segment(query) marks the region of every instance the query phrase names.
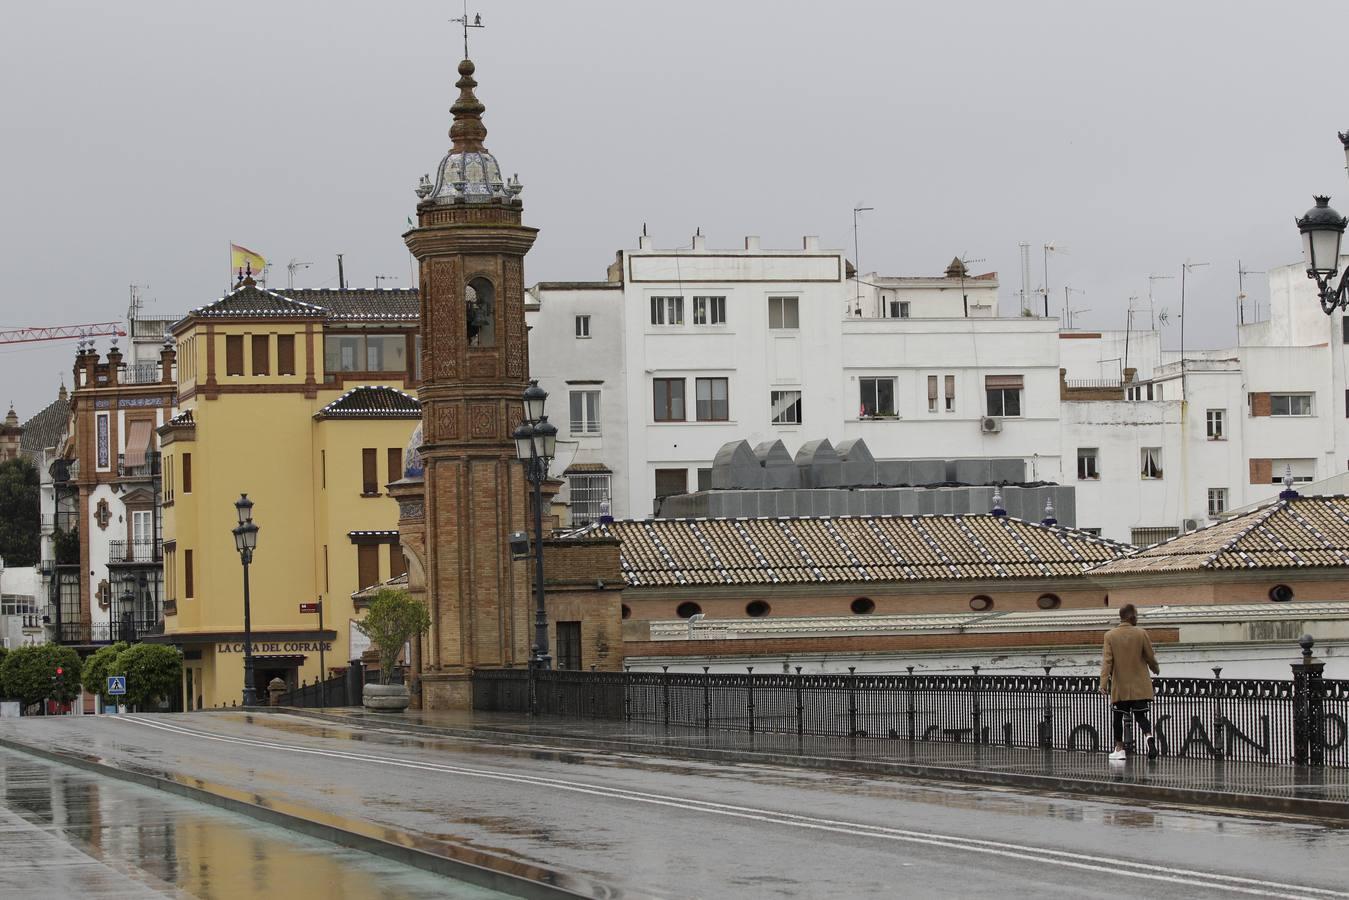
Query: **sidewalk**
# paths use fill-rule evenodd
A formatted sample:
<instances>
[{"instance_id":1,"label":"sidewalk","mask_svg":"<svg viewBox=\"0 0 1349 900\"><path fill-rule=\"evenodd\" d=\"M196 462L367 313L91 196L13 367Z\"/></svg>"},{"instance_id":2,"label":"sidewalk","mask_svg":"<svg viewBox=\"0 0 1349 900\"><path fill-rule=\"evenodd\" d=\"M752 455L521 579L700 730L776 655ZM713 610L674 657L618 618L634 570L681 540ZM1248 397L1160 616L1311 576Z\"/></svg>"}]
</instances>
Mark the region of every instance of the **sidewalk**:
<instances>
[{"instance_id":1,"label":"sidewalk","mask_svg":"<svg viewBox=\"0 0 1349 900\"><path fill-rule=\"evenodd\" d=\"M1131 758L1123 764L1109 762L1103 753L1026 750L987 745L864 738L827 738L683 728L605 720L581 720L502 713L413 711L400 714L371 713L359 708L301 709L267 709L363 727L388 728L422 734L541 743L553 747L589 748L739 763L784 765L1070 793L1130 800L1145 800L1349 821L1349 769L1332 768L1314 769L1201 760Z\"/></svg>"}]
</instances>

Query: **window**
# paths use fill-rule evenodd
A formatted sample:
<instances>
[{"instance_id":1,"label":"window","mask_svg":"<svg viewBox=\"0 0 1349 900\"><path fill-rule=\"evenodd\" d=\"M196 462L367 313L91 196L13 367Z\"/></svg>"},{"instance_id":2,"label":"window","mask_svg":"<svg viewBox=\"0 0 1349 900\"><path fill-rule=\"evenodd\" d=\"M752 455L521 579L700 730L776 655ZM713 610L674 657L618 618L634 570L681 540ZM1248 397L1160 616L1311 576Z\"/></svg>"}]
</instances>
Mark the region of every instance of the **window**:
<instances>
[{"instance_id":1,"label":"window","mask_svg":"<svg viewBox=\"0 0 1349 900\"><path fill-rule=\"evenodd\" d=\"M944 378L944 399L946 412L955 412L955 375L946 375Z\"/></svg>"},{"instance_id":2,"label":"window","mask_svg":"<svg viewBox=\"0 0 1349 900\"><path fill-rule=\"evenodd\" d=\"M356 546L358 558L358 579L357 590L363 589L379 583L379 544L361 544Z\"/></svg>"},{"instance_id":3,"label":"window","mask_svg":"<svg viewBox=\"0 0 1349 900\"><path fill-rule=\"evenodd\" d=\"M1209 409L1206 413L1206 432L1208 440L1225 440L1225 410L1219 409Z\"/></svg>"},{"instance_id":4,"label":"window","mask_svg":"<svg viewBox=\"0 0 1349 900\"><path fill-rule=\"evenodd\" d=\"M929 413L938 411L938 376L930 374L927 378L928 409Z\"/></svg>"},{"instance_id":5,"label":"window","mask_svg":"<svg viewBox=\"0 0 1349 900\"><path fill-rule=\"evenodd\" d=\"M244 375L243 335L226 335L226 376L240 376Z\"/></svg>"},{"instance_id":6,"label":"window","mask_svg":"<svg viewBox=\"0 0 1349 900\"><path fill-rule=\"evenodd\" d=\"M1270 464L1270 473L1269 484L1282 484L1286 473L1291 472L1294 483L1305 483L1313 481L1315 477L1315 459L1296 459L1289 458L1285 459L1271 459Z\"/></svg>"},{"instance_id":7,"label":"window","mask_svg":"<svg viewBox=\"0 0 1349 900\"><path fill-rule=\"evenodd\" d=\"M802 421L802 394L800 390L771 390L770 395L770 404L771 422L775 425L799 425Z\"/></svg>"},{"instance_id":8,"label":"window","mask_svg":"<svg viewBox=\"0 0 1349 900\"><path fill-rule=\"evenodd\" d=\"M799 329L799 298L792 296L790 297L769 297L769 329Z\"/></svg>"},{"instance_id":9,"label":"window","mask_svg":"<svg viewBox=\"0 0 1349 900\"><path fill-rule=\"evenodd\" d=\"M859 379L860 395L860 405L859 418L866 418L892 416L896 415L894 402L895 378L881 378L865 377Z\"/></svg>"},{"instance_id":10,"label":"window","mask_svg":"<svg viewBox=\"0 0 1349 900\"><path fill-rule=\"evenodd\" d=\"M1270 416L1312 416L1311 394L1270 394Z\"/></svg>"},{"instance_id":11,"label":"window","mask_svg":"<svg viewBox=\"0 0 1349 900\"><path fill-rule=\"evenodd\" d=\"M655 492L657 499L669 496L687 493L687 470L682 468L676 469L655 469Z\"/></svg>"},{"instance_id":12,"label":"window","mask_svg":"<svg viewBox=\"0 0 1349 900\"><path fill-rule=\"evenodd\" d=\"M1019 417L1021 413L1021 396L1023 388L1023 377L1019 375L990 375L985 377L987 404L987 415L995 417Z\"/></svg>"},{"instance_id":13,"label":"window","mask_svg":"<svg viewBox=\"0 0 1349 900\"><path fill-rule=\"evenodd\" d=\"M569 391L570 411L570 430L573 435L599 435L601 430L599 412L600 391L596 390Z\"/></svg>"},{"instance_id":14,"label":"window","mask_svg":"<svg viewBox=\"0 0 1349 900\"><path fill-rule=\"evenodd\" d=\"M270 336L265 334L256 334L251 336L252 374L264 376L270 374Z\"/></svg>"},{"instance_id":15,"label":"window","mask_svg":"<svg viewBox=\"0 0 1349 900\"><path fill-rule=\"evenodd\" d=\"M694 296L693 301L693 325L724 325L726 321L726 298L722 296Z\"/></svg>"},{"instance_id":16,"label":"window","mask_svg":"<svg viewBox=\"0 0 1349 900\"><path fill-rule=\"evenodd\" d=\"M611 474L586 473L569 475L568 480L572 526L578 527L597 521L601 514L601 504L610 498L611 486Z\"/></svg>"},{"instance_id":17,"label":"window","mask_svg":"<svg viewBox=\"0 0 1349 900\"><path fill-rule=\"evenodd\" d=\"M349 371L358 371L365 355L364 335L324 335L324 367L326 372Z\"/></svg>"},{"instance_id":18,"label":"window","mask_svg":"<svg viewBox=\"0 0 1349 900\"><path fill-rule=\"evenodd\" d=\"M1207 491L1207 500L1208 516L1215 517L1227 511L1228 492L1226 488L1209 488Z\"/></svg>"},{"instance_id":19,"label":"window","mask_svg":"<svg viewBox=\"0 0 1349 900\"><path fill-rule=\"evenodd\" d=\"M388 448L386 457L387 461L387 482L394 482L400 480L403 476L403 450L400 448Z\"/></svg>"},{"instance_id":20,"label":"window","mask_svg":"<svg viewBox=\"0 0 1349 900\"><path fill-rule=\"evenodd\" d=\"M126 559L141 562L155 560L155 540L153 514L152 510L131 510L130 514L131 522L131 552L126 554Z\"/></svg>"},{"instance_id":21,"label":"window","mask_svg":"<svg viewBox=\"0 0 1349 900\"><path fill-rule=\"evenodd\" d=\"M195 598L194 583L194 556L192 548L183 550L183 570L184 598Z\"/></svg>"},{"instance_id":22,"label":"window","mask_svg":"<svg viewBox=\"0 0 1349 900\"><path fill-rule=\"evenodd\" d=\"M165 597L166 601L174 601L178 600L177 587L177 552L174 544L168 542L164 549L164 559Z\"/></svg>"},{"instance_id":23,"label":"window","mask_svg":"<svg viewBox=\"0 0 1349 900\"><path fill-rule=\"evenodd\" d=\"M1141 448L1140 459L1141 464L1140 471L1142 479L1159 479L1163 478L1162 453L1161 448Z\"/></svg>"},{"instance_id":24,"label":"window","mask_svg":"<svg viewBox=\"0 0 1349 900\"><path fill-rule=\"evenodd\" d=\"M406 561L400 544L395 542L384 545L388 547L389 567L389 577L392 579L405 574L407 570Z\"/></svg>"},{"instance_id":25,"label":"window","mask_svg":"<svg viewBox=\"0 0 1349 900\"><path fill-rule=\"evenodd\" d=\"M370 335L366 336L365 367L367 371L405 372L407 368L406 353L406 337L401 335Z\"/></svg>"},{"instance_id":26,"label":"window","mask_svg":"<svg viewBox=\"0 0 1349 900\"><path fill-rule=\"evenodd\" d=\"M277 375L295 375L295 336L291 334L277 336Z\"/></svg>"},{"instance_id":27,"label":"window","mask_svg":"<svg viewBox=\"0 0 1349 900\"><path fill-rule=\"evenodd\" d=\"M1077 476L1079 480L1099 480L1098 457L1098 448L1077 448Z\"/></svg>"},{"instance_id":28,"label":"window","mask_svg":"<svg viewBox=\"0 0 1349 900\"><path fill-rule=\"evenodd\" d=\"M576 315L574 320L575 326L575 338L591 338L590 327L590 315Z\"/></svg>"},{"instance_id":29,"label":"window","mask_svg":"<svg viewBox=\"0 0 1349 900\"><path fill-rule=\"evenodd\" d=\"M701 421L729 421L728 396L728 378L697 378L696 383L696 420Z\"/></svg>"},{"instance_id":30,"label":"window","mask_svg":"<svg viewBox=\"0 0 1349 900\"><path fill-rule=\"evenodd\" d=\"M705 468L701 467L696 469L695 475L696 475L695 483L697 491L706 491L712 489L712 468Z\"/></svg>"},{"instance_id":31,"label":"window","mask_svg":"<svg viewBox=\"0 0 1349 900\"><path fill-rule=\"evenodd\" d=\"M910 302L889 298L886 302L884 312L885 316L889 318L910 318Z\"/></svg>"},{"instance_id":32,"label":"window","mask_svg":"<svg viewBox=\"0 0 1349 900\"><path fill-rule=\"evenodd\" d=\"M192 453L184 452L181 457L182 479L182 489L185 494L192 492Z\"/></svg>"},{"instance_id":33,"label":"window","mask_svg":"<svg viewBox=\"0 0 1349 900\"><path fill-rule=\"evenodd\" d=\"M655 421L685 421L685 413L684 378L655 378L653 382L653 416Z\"/></svg>"},{"instance_id":34,"label":"window","mask_svg":"<svg viewBox=\"0 0 1349 900\"><path fill-rule=\"evenodd\" d=\"M658 297L653 295L650 299L651 311L651 324L658 326L674 326L683 324L683 296Z\"/></svg>"},{"instance_id":35,"label":"window","mask_svg":"<svg viewBox=\"0 0 1349 900\"><path fill-rule=\"evenodd\" d=\"M556 625L557 670L580 671L582 667L581 621L558 621Z\"/></svg>"},{"instance_id":36,"label":"window","mask_svg":"<svg viewBox=\"0 0 1349 900\"><path fill-rule=\"evenodd\" d=\"M362 452L362 495L378 495L378 482L376 450L372 448L364 448Z\"/></svg>"}]
</instances>

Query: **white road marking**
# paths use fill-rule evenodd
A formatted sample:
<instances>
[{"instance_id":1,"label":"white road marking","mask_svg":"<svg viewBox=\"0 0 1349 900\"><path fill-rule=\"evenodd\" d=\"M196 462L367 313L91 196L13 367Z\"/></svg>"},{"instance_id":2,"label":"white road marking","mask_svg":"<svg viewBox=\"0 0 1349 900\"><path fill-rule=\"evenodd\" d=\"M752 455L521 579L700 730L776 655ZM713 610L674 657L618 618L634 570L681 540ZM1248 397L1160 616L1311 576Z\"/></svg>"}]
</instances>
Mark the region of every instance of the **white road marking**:
<instances>
[{"instance_id":1,"label":"white road marking","mask_svg":"<svg viewBox=\"0 0 1349 900\"><path fill-rule=\"evenodd\" d=\"M770 810L644 792L547 777L474 768L458 765L402 760L391 757L299 746L261 739L229 736L134 716L118 716L113 721L142 726L182 736L349 761L524 784L589 795L812 830L876 838L1038 862L1099 873L1292 900L1309 897L1349 898L1349 893L1173 867L1013 843L820 818Z\"/></svg>"}]
</instances>

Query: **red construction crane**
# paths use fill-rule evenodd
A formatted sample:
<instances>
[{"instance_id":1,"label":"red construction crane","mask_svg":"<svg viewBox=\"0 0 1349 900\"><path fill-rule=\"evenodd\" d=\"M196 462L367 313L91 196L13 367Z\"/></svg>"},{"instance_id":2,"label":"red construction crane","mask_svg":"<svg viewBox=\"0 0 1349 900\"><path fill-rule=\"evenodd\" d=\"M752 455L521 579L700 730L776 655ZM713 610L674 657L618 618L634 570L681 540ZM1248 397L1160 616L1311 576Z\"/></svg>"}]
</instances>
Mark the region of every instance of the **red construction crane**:
<instances>
[{"instance_id":1,"label":"red construction crane","mask_svg":"<svg viewBox=\"0 0 1349 900\"><path fill-rule=\"evenodd\" d=\"M0 344L47 341L84 338L99 336L110 336L123 337L127 333L121 322L104 322L88 324L47 327L37 327L8 330L0 330Z\"/></svg>"}]
</instances>

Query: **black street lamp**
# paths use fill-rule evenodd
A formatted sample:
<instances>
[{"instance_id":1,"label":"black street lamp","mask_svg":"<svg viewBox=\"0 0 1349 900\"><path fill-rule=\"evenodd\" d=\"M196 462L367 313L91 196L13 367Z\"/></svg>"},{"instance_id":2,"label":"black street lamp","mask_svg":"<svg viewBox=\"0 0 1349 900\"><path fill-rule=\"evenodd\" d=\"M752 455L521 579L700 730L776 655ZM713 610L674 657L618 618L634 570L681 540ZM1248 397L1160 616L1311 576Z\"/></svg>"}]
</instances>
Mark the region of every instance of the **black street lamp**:
<instances>
[{"instance_id":1,"label":"black street lamp","mask_svg":"<svg viewBox=\"0 0 1349 900\"><path fill-rule=\"evenodd\" d=\"M1338 271L1342 237L1349 221L1328 205L1329 196L1316 195L1314 207L1295 221L1303 239L1304 256L1307 267L1307 276L1316 281L1322 309L1328 316L1338 309L1349 308L1349 268L1336 286L1332 286L1332 280ZM1349 132L1341 132L1339 136L1346 154L1346 168L1349 168Z\"/></svg>"},{"instance_id":2,"label":"black street lamp","mask_svg":"<svg viewBox=\"0 0 1349 900\"><path fill-rule=\"evenodd\" d=\"M120 625L120 637L116 632L113 624L114 618L110 610L109 623L109 641L114 643L120 640L128 643L135 642L134 629L130 619L131 612L134 608L135 603L136 577L129 572L123 574L123 592L121 596L121 602L120 615L116 617Z\"/></svg>"},{"instance_id":3,"label":"black street lamp","mask_svg":"<svg viewBox=\"0 0 1349 900\"><path fill-rule=\"evenodd\" d=\"M239 523L232 531L243 568L244 663L243 706L254 706L255 698L254 691L249 578L249 567L257 541L258 527L252 520L251 511L253 503L244 492L235 503Z\"/></svg>"},{"instance_id":4,"label":"black street lamp","mask_svg":"<svg viewBox=\"0 0 1349 900\"><path fill-rule=\"evenodd\" d=\"M535 638L530 664L532 668L543 670L551 668L545 601L542 533L542 484L548 475L548 464L555 454L557 427L549 423L544 411L548 393L538 385L537 380L531 380L522 397L526 420L514 430L512 436L516 446L517 456L525 465L526 478L532 486L534 525L535 581Z\"/></svg>"}]
</instances>

